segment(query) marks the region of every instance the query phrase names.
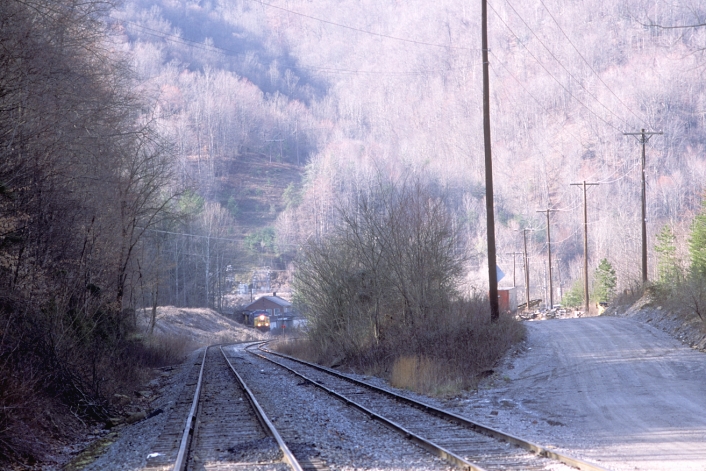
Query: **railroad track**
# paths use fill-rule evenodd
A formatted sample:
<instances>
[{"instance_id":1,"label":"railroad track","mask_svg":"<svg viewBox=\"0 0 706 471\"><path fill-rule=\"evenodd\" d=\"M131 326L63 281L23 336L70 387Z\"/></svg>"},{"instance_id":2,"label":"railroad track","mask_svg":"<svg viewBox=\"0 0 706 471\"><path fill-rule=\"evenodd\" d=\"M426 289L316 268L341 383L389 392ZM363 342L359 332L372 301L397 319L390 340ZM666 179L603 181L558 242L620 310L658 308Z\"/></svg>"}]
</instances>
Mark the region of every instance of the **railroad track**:
<instances>
[{"instance_id":1,"label":"railroad track","mask_svg":"<svg viewBox=\"0 0 706 471\"><path fill-rule=\"evenodd\" d=\"M264 349L259 343L260 351L256 353L249 347L250 353L285 368L305 380L359 409L369 416L400 432L407 438L436 455L461 468L477 471L506 470L544 470L579 469L583 471L607 471L602 467L558 453L519 438L474 422L454 414L354 379L329 369Z\"/></svg>"},{"instance_id":2,"label":"railroad track","mask_svg":"<svg viewBox=\"0 0 706 471\"><path fill-rule=\"evenodd\" d=\"M303 470L300 465L219 346L206 348L200 361L191 370L186 384L155 447L148 457L145 469L149 471L215 470L219 471L253 469L260 471Z\"/></svg>"}]
</instances>

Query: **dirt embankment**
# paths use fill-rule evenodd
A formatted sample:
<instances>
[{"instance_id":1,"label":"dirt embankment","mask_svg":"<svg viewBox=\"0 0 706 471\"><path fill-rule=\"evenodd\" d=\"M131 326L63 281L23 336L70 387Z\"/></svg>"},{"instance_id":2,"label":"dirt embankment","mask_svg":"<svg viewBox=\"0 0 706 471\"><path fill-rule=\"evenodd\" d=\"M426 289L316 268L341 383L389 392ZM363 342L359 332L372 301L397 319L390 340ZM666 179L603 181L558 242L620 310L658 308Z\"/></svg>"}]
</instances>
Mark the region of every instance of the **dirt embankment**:
<instances>
[{"instance_id":1,"label":"dirt embankment","mask_svg":"<svg viewBox=\"0 0 706 471\"><path fill-rule=\"evenodd\" d=\"M222 343L232 343L241 341L260 340L266 338L266 334L245 326L221 315L212 309L204 308L180 308L172 306L162 306L157 308L157 312L154 333L166 337L183 338L193 343L196 347L206 345ZM138 325L140 329L146 332L150 323L151 309L138 312Z\"/></svg>"},{"instance_id":2,"label":"dirt embankment","mask_svg":"<svg viewBox=\"0 0 706 471\"><path fill-rule=\"evenodd\" d=\"M621 317L630 317L642 322L649 324L691 347L706 353L706 323L686 307L679 309L664 308L656 303L648 293L632 305L620 306L610 306L603 315Z\"/></svg>"}]
</instances>

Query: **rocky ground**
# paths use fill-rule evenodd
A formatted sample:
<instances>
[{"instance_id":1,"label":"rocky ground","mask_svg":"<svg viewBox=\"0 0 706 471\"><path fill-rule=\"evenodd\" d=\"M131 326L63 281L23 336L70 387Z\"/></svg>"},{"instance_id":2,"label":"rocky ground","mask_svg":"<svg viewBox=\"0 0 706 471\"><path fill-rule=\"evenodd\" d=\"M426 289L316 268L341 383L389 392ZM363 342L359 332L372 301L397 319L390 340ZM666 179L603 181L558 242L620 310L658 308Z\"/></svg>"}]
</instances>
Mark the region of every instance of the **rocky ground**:
<instances>
[{"instance_id":1,"label":"rocky ground","mask_svg":"<svg viewBox=\"0 0 706 471\"><path fill-rule=\"evenodd\" d=\"M116 415L106 427L100 426L86 428L84 432L78 433L76 442L57 450L57 457L54 463L39 466L45 470L114 469L110 464L92 468L88 465L102 455L109 456L142 457L141 453L149 444L150 431L165 420L164 411L168 409L181 388L186 366L194 363L188 360L181 364L155 369L147 382L130 397L114 398L123 413ZM227 318L210 309L202 308L178 308L171 306L158 307L154 332L154 336L162 336L178 343L180 347L193 352L190 357L195 357L204 345L266 339L268 335ZM145 333L149 324L150 310L138 312L138 327Z\"/></svg>"},{"instance_id":2,"label":"rocky ground","mask_svg":"<svg viewBox=\"0 0 706 471\"><path fill-rule=\"evenodd\" d=\"M706 353L706 323L685 308L682 312L675 312L655 304L648 294L635 303L628 306L612 306L606 310L605 315L611 316L632 318L641 322L647 323L677 339L684 344Z\"/></svg>"},{"instance_id":3,"label":"rocky ground","mask_svg":"<svg viewBox=\"0 0 706 471\"><path fill-rule=\"evenodd\" d=\"M706 357L703 352L706 339L706 325L682 314L675 314L655 306L646 297L633 305L609 310L601 317L545 320L528 323L528 337L497 366L493 375L483 381L478 390L440 403L445 406L484 423L614 470L706 470L706 420L703 413L706 408Z\"/></svg>"},{"instance_id":4,"label":"rocky ground","mask_svg":"<svg viewBox=\"0 0 706 471\"><path fill-rule=\"evenodd\" d=\"M702 471L706 469L706 421L702 411L706 409L706 355L696 350L704 347L706 332L703 325L687 321L643 300L628 308L609 310L606 317L540 320L528 322L528 338L508 354L476 391L445 399L425 398L427 402L450 409L483 423L614 470L668 470L673 469ZM160 426L166 414L158 414L119 427L117 433L96 431L91 452L84 454L84 461L75 460L73 469L137 469L155 428ZM163 329L183 329L202 339L222 336L223 320L171 308L158 319L175 324ZM160 370L145 390L151 395L151 410L165 409L176 393L184 368ZM199 334L206 326L213 326L214 333ZM367 378L371 382L384 385L381 379ZM245 330L244 334L257 336L258 332Z\"/></svg>"}]
</instances>

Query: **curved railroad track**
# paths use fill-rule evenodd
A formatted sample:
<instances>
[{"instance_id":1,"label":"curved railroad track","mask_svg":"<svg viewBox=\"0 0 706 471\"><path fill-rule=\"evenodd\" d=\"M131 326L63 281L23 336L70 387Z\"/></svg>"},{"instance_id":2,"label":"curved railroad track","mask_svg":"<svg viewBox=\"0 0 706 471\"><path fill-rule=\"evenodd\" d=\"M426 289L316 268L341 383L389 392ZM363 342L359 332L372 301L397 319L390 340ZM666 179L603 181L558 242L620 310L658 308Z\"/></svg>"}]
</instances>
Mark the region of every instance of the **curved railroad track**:
<instances>
[{"instance_id":1,"label":"curved railroad track","mask_svg":"<svg viewBox=\"0 0 706 471\"><path fill-rule=\"evenodd\" d=\"M213 346L206 349L199 363L195 365L164 429L147 459L145 470L217 470L221 471L251 469L260 471L302 470L301 466L294 457L220 347Z\"/></svg>"},{"instance_id":2,"label":"curved railroad track","mask_svg":"<svg viewBox=\"0 0 706 471\"><path fill-rule=\"evenodd\" d=\"M557 453L522 439L471 421L465 418L357 380L332 370L264 349L260 343L260 353L247 350L251 353L282 367L360 410L369 416L400 432L408 439L447 461L459 467L476 471L505 470L544 470L579 469L585 471L607 471L600 466Z\"/></svg>"}]
</instances>

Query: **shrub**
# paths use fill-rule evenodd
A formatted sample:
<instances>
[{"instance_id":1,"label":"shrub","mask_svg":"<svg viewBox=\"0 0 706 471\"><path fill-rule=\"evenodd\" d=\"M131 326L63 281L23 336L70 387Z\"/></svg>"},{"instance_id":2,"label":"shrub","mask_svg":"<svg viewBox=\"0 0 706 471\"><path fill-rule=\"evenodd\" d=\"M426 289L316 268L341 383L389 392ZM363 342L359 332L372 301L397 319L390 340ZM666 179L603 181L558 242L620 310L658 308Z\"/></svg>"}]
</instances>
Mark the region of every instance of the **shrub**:
<instances>
[{"instance_id":1,"label":"shrub","mask_svg":"<svg viewBox=\"0 0 706 471\"><path fill-rule=\"evenodd\" d=\"M594 275L595 285L593 296L597 302L601 302L608 303L615 295L615 291L617 284L617 279L615 271L609 261L604 258L600 262Z\"/></svg>"},{"instance_id":2,"label":"shrub","mask_svg":"<svg viewBox=\"0 0 706 471\"><path fill-rule=\"evenodd\" d=\"M398 183L379 181L352 204L339 207L340 224L328 236L309 243L298 261L294 278L295 302L308 319L308 340L316 358L329 364L340 363L358 371L389 375L397 363L398 371L427 370L438 367L432 382L464 387L471 385L476 372L492 365L511 343L522 336L522 328L510 317L491 324L487 298L472 296L465 298L460 294L467 256L458 227L446 205L445 195L435 187L417 180ZM425 386L413 379L411 383L426 390Z\"/></svg>"},{"instance_id":3,"label":"shrub","mask_svg":"<svg viewBox=\"0 0 706 471\"><path fill-rule=\"evenodd\" d=\"M563 304L568 307L575 308L580 307L584 305L584 288L582 280L575 280L568 292L564 295L563 300Z\"/></svg>"}]
</instances>

